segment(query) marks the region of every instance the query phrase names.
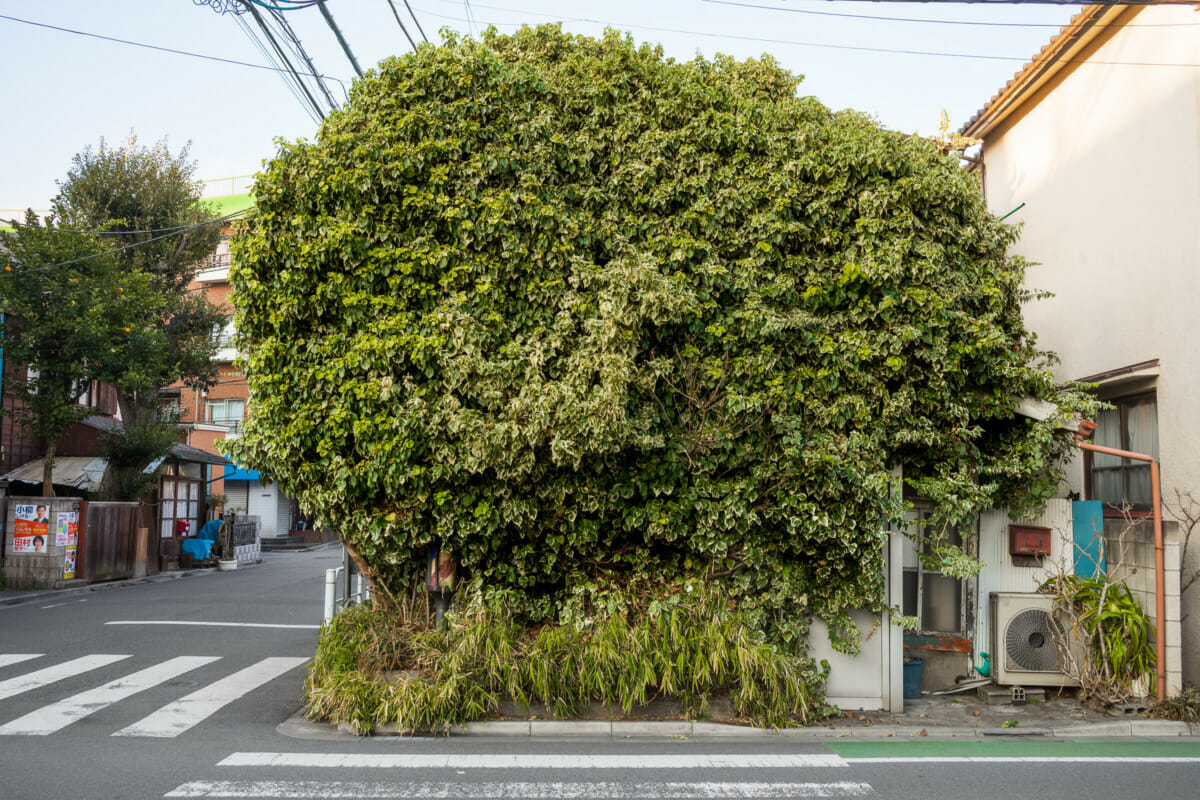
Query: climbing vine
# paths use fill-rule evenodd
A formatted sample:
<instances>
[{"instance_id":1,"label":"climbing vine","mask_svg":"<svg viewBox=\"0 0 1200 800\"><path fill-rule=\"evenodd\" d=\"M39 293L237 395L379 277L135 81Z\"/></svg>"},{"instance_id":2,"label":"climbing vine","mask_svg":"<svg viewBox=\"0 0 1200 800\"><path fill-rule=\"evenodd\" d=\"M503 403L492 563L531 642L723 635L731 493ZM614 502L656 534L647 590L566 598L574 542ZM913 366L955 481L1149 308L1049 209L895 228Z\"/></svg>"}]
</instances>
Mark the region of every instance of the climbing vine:
<instances>
[{"instance_id":1,"label":"climbing vine","mask_svg":"<svg viewBox=\"0 0 1200 800\"><path fill-rule=\"evenodd\" d=\"M990 215L973 180L931 142L885 130L864 114L828 111L770 59L673 61L614 32L596 40L542 27L474 40L450 36L442 45L386 61L356 84L346 108L329 116L315 142L284 143L256 182L256 205L235 245L233 284L253 410L234 452L339 531L377 582L396 591L420 572L423 548L439 539L484 592L514 600L530 619L551 618L579 592L603 596L607 585L695 576L717 584L777 641L798 641L810 614L845 623L848 609L881 605L881 544L904 510L893 467L939 511L928 535L987 506L1036 506L1057 483L1055 424L1013 416L1014 399L1028 395L1077 409L1080 396L1057 389L1019 310L1024 263L1006 254L1016 232Z\"/></svg>"}]
</instances>

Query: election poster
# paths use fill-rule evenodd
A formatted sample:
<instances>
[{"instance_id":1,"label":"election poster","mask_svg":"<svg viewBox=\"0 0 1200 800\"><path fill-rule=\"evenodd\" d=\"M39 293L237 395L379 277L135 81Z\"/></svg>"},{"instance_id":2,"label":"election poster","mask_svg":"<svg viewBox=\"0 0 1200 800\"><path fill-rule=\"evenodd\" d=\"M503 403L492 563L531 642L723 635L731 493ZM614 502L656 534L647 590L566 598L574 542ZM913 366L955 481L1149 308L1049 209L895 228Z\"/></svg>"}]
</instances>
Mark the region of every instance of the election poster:
<instances>
[{"instance_id":1,"label":"election poster","mask_svg":"<svg viewBox=\"0 0 1200 800\"><path fill-rule=\"evenodd\" d=\"M76 566L76 559L77 545L70 545L65 547L63 577L66 581L75 578Z\"/></svg>"},{"instance_id":2,"label":"election poster","mask_svg":"<svg viewBox=\"0 0 1200 800\"><path fill-rule=\"evenodd\" d=\"M65 547L77 544L78 528L78 512L59 512L57 516L55 532L55 546Z\"/></svg>"},{"instance_id":3,"label":"election poster","mask_svg":"<svg viewBox=\"0 0 1200 800\"><path fill-rule=\"evenodd\" d=\"M15 520L13 553L43 554L47 552L50 521L47 506L39 504L16 504L15 509Z\"/></svg>"}]
</instances>

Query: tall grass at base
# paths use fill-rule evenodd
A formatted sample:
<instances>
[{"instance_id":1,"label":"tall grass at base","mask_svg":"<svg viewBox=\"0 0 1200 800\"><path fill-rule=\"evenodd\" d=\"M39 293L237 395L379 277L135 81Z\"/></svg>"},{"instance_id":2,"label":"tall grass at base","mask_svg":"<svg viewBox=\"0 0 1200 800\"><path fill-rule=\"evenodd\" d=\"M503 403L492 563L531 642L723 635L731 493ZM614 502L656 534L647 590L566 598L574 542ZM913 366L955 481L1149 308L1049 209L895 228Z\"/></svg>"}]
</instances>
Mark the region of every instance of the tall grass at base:
<instances>
[{"instance_id":1,"label":"tall grass at base","mask_svg":"<svg viewBox=\"0 0 1200 800\"><path fill-rule=\"evenodd\" d=\"M819 689L824 677L812 662L769 644L715 591L697 587L687 598L653 612L631 609L593 614L586 623L524 626L506 609L471 596L442 632L420 628L395 613L360 606L339 614L323 631L305 687L310 717L348 723L359 733L369 732L375 725L392 722L405 732L435 731L497 713L501 700L513 700L524 708L543 703L558 717L577 715L596 701L628 714L655 698L676 698L691 719L707 715L709 698L727 693L737 714L755 725L778 727L814 721L827 713Z\"/></svg>"}]
</instances>

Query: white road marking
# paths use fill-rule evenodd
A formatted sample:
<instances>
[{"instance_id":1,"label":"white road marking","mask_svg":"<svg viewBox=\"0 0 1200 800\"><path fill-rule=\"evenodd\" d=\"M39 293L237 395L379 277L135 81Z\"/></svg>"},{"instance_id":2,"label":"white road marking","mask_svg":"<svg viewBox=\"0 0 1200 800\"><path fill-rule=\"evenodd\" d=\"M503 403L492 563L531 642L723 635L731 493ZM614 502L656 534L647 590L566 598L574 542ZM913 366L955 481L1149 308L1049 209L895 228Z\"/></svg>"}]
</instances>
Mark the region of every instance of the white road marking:
<instances>
[{"instance_id":1,"label":"white road marking","mask_svg":"<svg viewBox=\"0 0 1200 800\"><path fill-rule=\"evenodd\" d=\"M384 798L494 800L630 800L636 798L679 800L686 798L789 798L862 797L874 794L871 785L860 782L807 783L697 782L627 783L610 782L582 783L487 782L479 783L457 783L278 781L196 781L183 784L164 796L170 798L287 798L294 800L325 798Z\"/></svg>"},{"instance_id":2,"label":"white road marking","mask_svg":"<svg viewBox=\"0 0 1200 800\"><path fill-rule=\"evenodd\" d=\"M118 621L108 621L104 625L152 625L175 626L224 627L274 629L292 629L319 630L322 626L318 624L281 624L201 621L152 620L122 620Z\"/></svg>"},{"instance_id":3,"label":"white road marking","mask_svg":"<svg viewBox=\"0 0 1200 800\"><path fill-rule=\"evenodd\" d=\"M126 655L93 654L75 659L0 682L0 700L38 688L130 657Z\"/></svg>"},{"instance_id":4,"label":"white road marking","mask_svg":"<svg viewBox=\"0 0 1200 800\"><path fill-rule=\"evenodd\" d=\"M87 691L72 696L29 713L0 727L0 735L49 735L110 705L186 672L217 660L219 656L180 656Z\"/></svg>"},{"instance_id":5,"label":"white road marking","mask_svg":"<svg viewBox=\"0 0 1200 800\"><path fill-rule=\"evenodd\" d=\"M46 606L42 606L41 609L48 609L62 606L66 605L65 601L64 603L59 603L51 604Z\"/></svg>"},{"instance_id":6,"label":"white road marking","mask_svg":"<svg viewBox=\"0 0 1200 800\"><path fill-rule=\"evenodd\" d=\"M304 753L300 752L237 752L219 762L218 766L247 766L333 768L437 769L694 769L845 767L847 762L836 754L811 753L807 754L602 755L494 754Z\"/></svg>"},{"instance_id":7,"label":"white road marking","mask_svg":"<svg viewBox=\"0 0 1200 800\"><path fill-rule=\"evenodd\" d=\"M161 708L138 722L112 734L116 736L138 736L168 738L176 736L196 725L229 703L273 679L307 662L308 657L274 657L264 659L253 665L234 673Z\"/></svg>"},{"instance_id":8,"label":"white road marking","mask_svg":"<svg viewBox=\"0 0 1200 800\"><path fill-rule=\"evenodd\" d=\"M0 667L4 667L41 657L44 654L0 654Z\"/></svg>"},{"instance_id":9,"label":"white road marking","mask_svg":"<svg viewBox=\"0 0 1200 800\"><path fill-rule=\"evenodd\" d=\"M1024 764L1066 763L1079 764L1191 764L1200 763L1200 756L917 756L909 757L899 756L883 758L846 758L846 764L965 764L982 762Z\"/></svg>"}]
</instances>

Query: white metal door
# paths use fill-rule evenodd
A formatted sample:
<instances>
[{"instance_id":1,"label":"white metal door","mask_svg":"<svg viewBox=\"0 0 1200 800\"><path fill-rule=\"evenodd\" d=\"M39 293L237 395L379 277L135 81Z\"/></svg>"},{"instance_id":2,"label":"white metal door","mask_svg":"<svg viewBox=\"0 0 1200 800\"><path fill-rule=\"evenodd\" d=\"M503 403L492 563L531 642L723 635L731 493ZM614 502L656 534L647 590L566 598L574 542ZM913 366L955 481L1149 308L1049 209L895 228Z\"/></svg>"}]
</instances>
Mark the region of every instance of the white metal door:
<instances>
[{"instance_id":1,"label":"white metal door","mask_svg":"<svg viewBox=\"0 0 1200 800\"><path fill-rule=\"evenodd\" d=\"M278 484L263 486L260 481L250 481L248 487L248 515L259 517L262 537L276 537L277 511L277 502Z\"/></svg>"}]
</instances>

